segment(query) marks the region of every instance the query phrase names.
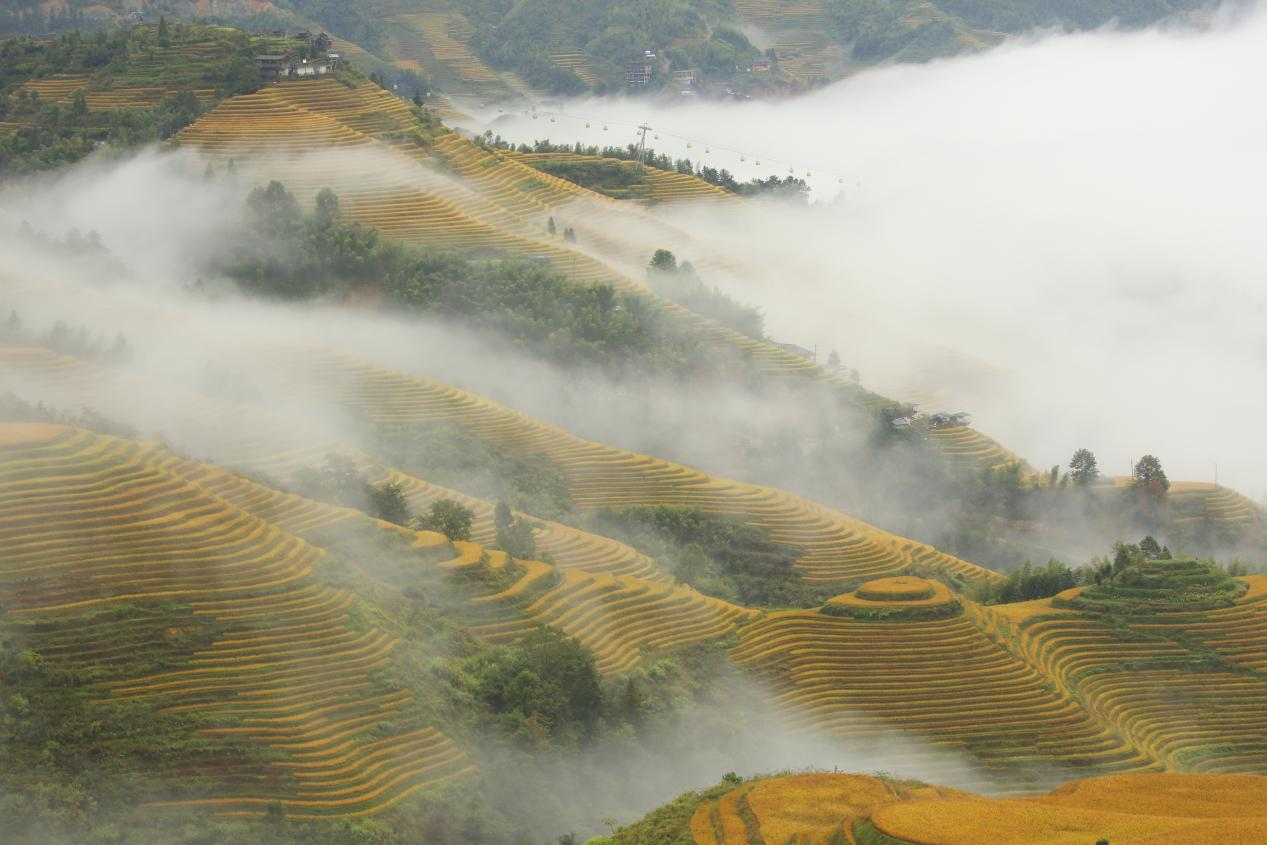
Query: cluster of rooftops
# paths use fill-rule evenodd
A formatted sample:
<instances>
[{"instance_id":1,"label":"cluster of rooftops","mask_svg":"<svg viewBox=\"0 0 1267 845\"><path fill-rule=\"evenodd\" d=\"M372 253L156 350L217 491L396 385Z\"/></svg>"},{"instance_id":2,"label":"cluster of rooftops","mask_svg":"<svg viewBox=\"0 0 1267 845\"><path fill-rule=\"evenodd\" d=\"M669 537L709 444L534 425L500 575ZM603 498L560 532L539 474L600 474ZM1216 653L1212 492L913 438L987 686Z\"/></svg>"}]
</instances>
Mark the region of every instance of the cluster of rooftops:
<instances>
[{"instance_id":1,"label":"cluster of rooftops","mask_svg":"<svg viewBox=\"0 0 1267 845\"><path fill-rule=\"evenodd\" d=\"M971 414L963 411L953 412L938 412L931 414L920 413L918 405L912 405L912 411L910 415L896 418L891 421L894 429L903 430L909 428L917 422L926 419L929 427L934 428L955 425L971 425Z\"/></svg>"},{"instance_id":2,"label":"cluster of rooftops","mask_svg":"<svg viewBox=\"0 0 1267 845\"><path fill-rule=\"evenodd\" d=\"M333 39L325 32L314 34L308 31L303 31L290 36L292 40L305 42L311 50L311 55L306 57L289 52L285 53L261 54L255 56L256 67L261 77L267 79L295 78L326 75L334 71L340 58L340 54L329 51L333 45ZM274 37L287 37L283 31L278 30L268 33Z\"/></svg>"}]
</instances>

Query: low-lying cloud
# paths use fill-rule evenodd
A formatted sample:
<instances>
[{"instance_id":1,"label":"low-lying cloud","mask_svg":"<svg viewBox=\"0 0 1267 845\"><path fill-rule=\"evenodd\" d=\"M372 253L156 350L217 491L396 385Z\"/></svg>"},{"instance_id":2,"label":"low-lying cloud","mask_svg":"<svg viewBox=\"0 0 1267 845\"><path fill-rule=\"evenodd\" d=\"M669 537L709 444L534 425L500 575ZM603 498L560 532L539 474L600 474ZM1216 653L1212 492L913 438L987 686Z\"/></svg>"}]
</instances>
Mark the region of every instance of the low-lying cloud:
<instances>
[{"instance_id":1,"label":"low-lying cloud","mask_svg":"<svg viewBox=\"0 0 1267 845\"><path fill-rule=\"evenodd\" d=\"M1267 6L1221 9L1205 30L1169 25L1142 32L1039 33L988 52L921 65L877 68L791 101L654 103L644 100L590 100L557 107L577 119L486 115L487 125L509 139L625 143L642 119L657 129L656 149L746 176L810 172L816 204L796 211L761 202L728 211L669 207L660 212L699 236L700 251L725 254L745 266L744 273L713 273L709 280L764 309L772 336L808 347L836 348L868 385L903 397L975 412L977 425L1039 466L1065 462L1079 446L1095 449L1106 472L1122 474L1146 451L1159 455L1173 479L1221 480L1259 498L1267 486L1267 454L1259 445L1267 398L1258 388L1267 359L1261 328L1267 309L1267 200L1267 113L1260 104L1267 77Z\"/></svg>"}]
</instances>

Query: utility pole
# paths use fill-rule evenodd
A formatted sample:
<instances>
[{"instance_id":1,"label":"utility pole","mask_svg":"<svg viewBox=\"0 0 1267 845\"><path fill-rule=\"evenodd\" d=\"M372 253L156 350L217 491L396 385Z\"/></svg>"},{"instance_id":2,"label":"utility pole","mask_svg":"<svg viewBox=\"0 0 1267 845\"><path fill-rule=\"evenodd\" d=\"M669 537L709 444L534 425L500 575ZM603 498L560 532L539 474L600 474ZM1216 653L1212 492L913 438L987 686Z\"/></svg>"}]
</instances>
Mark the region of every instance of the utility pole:
<instances>
[{"instance_id":1,"label":"utility pole","mask_svg":"<svg viewBox=\"0 0 1267 845\"><path fill-rule=\"evenodd\" d=\"M640 139L638 147L638 164L640 169L644 168L645 164L645 144L647 132L652 130L645 122L638 127L640 134Z\"/></svg>"}]
</instances>

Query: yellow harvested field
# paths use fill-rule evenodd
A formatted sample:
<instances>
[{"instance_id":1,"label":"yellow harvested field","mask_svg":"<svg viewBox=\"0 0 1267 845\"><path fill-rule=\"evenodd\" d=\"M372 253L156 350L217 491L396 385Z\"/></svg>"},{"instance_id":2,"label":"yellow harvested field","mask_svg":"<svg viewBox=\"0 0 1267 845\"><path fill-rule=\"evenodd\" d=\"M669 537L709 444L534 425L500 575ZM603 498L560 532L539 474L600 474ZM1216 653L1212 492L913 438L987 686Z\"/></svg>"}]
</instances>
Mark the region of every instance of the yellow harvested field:
<instances>
[{"instance_id":1,"label":"yellow harvested field","mask_svg":"<svg viewBox=\"0 0 1267 845\"><path fill-rule=\"evenodd\" d=\"M882 781L871 777L830 774L802 774L760 781L746 793L746 800L756 820L763 841L784 843L798 835L818 835L823 841L842 825L849 829L855 820L868 816L881 805L897 800L894 788Z\"/></svg>"},{"instance_id":2,"label":"yellow harvested field","mask_svg":"<svg viewBox=\"0 0 1267 845\"><path fill-rule=\"evenodd\" d=\"M1105 838L1115 845L1214 845L1267 842L1267 778L1252 776L1162 774L1158 775L1125 775L1072 782L1046 795L1025 798L933 800L886 805L871 816L876 828L892 837L920 845L975 845L982 842L1007 842L1019 845L1079 845Z\"/></svg>"},{"instance_id":3,"label":"yellow harvested field","mask_svg":"<svg viewBox=\"0 0 1267 845\"><path fill-rule=\"evenodd\" d=\"M924 611L944 608L947 613L954 612L955 595L943 584L909 576L900 576L895 578L881 579L865 583L857 591L836 596L828 600L826 606L829 611L834 608L842 610L877 610L882 609Z\"/></svg>"},{"instance_id":4,"label":"yellow harvested field","mask_svg":"<svg viewBox=\"0 0 1267 845\"><path fill-rule=\"evenodd\" d=\"M909 845L976 845L993 842L1015 845L1087 845L1104 838L1117 845L1242 845L1267 841L1267 777L1217 775L1117 775L1074 781L1045 794L1013 798L988 798L948 788L854 774L815 773L778 776L747 783L699 805L689 824L695 845L749 845L754 842L790 845L836 845L854 842L854 829L867 821L880 832Z\"/></svg>"},{"instance_id":5,"label":"yellow harvested field","mask_svg":"<svg viewBox=\"0 0 1267 845\"><path fill-rule=\"evenodd\" d=\"M920 600L932 598L935 592L934 583L914 576L899 576L869 581L858 588L857 593L859 598L870 601L895 601L899 602Z\"/></svg>"}]
</instances>

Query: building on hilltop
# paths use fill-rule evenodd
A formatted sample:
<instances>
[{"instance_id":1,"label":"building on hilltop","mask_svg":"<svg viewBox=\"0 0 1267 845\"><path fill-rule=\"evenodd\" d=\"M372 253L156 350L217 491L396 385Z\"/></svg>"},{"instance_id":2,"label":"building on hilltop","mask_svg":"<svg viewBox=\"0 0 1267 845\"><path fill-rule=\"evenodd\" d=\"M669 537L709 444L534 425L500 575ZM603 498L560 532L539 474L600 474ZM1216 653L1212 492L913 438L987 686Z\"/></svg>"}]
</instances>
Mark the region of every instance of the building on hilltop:
<instances>
[{"instance_id":1,"label":"building on hilltop","mask_svg":"<svg viewBox=\"0 0 1267 845\"><path fill-rule=\"evenodd\" d=\"M272 80L291 79L323 76L335 72L340 56L330 53L312 58L300 58L289 54L263 54L255 56L256 67L262 79Z\"/></svg>"},{"instance_id":2,"label":"building on hilltop","mask_svg":"<svg viewBox=\"0 0 1267 845\"><path fill-rule=\"evenodd\" d=\"M337 57L328 56L311 59L302 59L292 63L288 69L288 77L297 78L321 76L333 73L337 62Z\"/></svg>"},{"instance_id":3,"label":"building on hilltop","mask_svg":"<svg viewBox=\"0 0 1267 845\"><path fill-rule=\"evenodd\" d=\"M285 54L262 54L255 56L256 67L261 78L268 79L276 79L285 78L288 74L291 57Z\"/></svg>"}]
</instances>

